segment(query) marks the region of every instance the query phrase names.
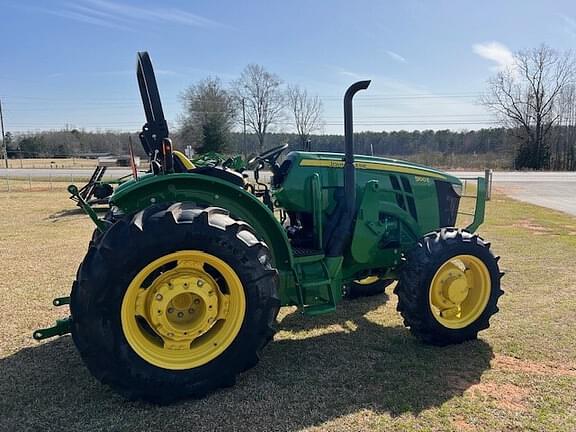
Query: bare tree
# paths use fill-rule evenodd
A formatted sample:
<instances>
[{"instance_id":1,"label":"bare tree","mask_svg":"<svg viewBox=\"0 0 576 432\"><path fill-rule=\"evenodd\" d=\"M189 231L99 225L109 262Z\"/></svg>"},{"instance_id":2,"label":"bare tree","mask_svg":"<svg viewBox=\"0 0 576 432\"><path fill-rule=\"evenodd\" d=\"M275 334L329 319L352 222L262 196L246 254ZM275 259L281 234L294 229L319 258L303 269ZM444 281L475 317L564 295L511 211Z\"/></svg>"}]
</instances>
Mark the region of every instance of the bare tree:
<instances>
[{"instance_id":1,"label":"bare tree","mask_svg":"<svg viewBox=\"0 0 576 432\"><path fill-rule=\"evenodd\" d=\"M562 54L542 44L539 48L519 52L514 55L514 64L504 71L500 72L489 81L489 93L483 98L482 103L499 116L503 124L516 130L521 143L516 156L516 167L521 168L541 169L550 167L550 148L549 135L552 128L560 120L557 108L559 96L562 90L574 80L574 63L572 53L568 52Z\"/></svg>"},{"instance_id":2,"label":"bare tree","mask_svg":"<svg viewBox=\"0 0 576 432\"><path fill-rule=\"evenodd\" d=\"M209 77L186 89L181 97L184 104L184 113L181 119L181 127L178 135L181 141L192 144L202 154L210 151L221 152L226 151L229 144L231 130L233 126L236 113L235 110L236 106L232 96L222 85L218 78Z\"/></svg>"},{"instance_id":3,"label":"bare tree","mask_svg":"<svg viewBox=\"0 0 576 432\"><path fill-rule=\"evenodd\" d=\"M297 86L289 86L287 93L289 107L293 115L297 132L302 148L305 148L306 142L309 138L311 133L321 128L321 124L322 102L318 96L310 97L306 90Z\"/></svg>"},{"instance_id":4,"label":"bare tree","mask_svg":"<svg viewBox=\"0 0 576 432\"><path fill-rule=\"evenodd\" d=\"M576 85L572 84L565 87L560 93L557 106L558 120L558 125L554 129L554 139L552 140L551 163L551 168L557 170L576 170Z\"/></svg>"},{"instance_id":5,"label":"bare tree","mask_svg":"<svg viewBox=\"0 0 576 432\"><path fill-rule=\"evenodd\" d=\"M285 106L285 98L281 88L282 82L278 76L265 70L262 66L255 64L249 64L243 71L240 78L233 83L233 88L235 96L240 100L244 101L245 107L246 123L249 128L253 130L258 139L259 151L264 149L265 136L269 130L270 126L282 119Z\"/></svg>"}]
</instances>

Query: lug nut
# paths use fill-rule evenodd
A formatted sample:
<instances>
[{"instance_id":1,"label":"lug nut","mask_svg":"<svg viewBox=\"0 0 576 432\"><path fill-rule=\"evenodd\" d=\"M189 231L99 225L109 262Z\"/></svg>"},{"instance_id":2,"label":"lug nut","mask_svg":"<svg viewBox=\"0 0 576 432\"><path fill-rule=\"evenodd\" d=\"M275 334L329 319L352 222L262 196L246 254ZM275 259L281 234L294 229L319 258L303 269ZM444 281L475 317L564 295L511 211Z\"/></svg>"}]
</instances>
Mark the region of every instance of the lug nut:
<instances>
[{"instance_id":1,"label":"lug nut","mask_svg":"<svg viewBox=\"0 0 576 432\"><path fill-rule=\"evenodd\" d=\"M202 287L203 286L205 282L201 279L200 278L197 282L197 286L200 287Z\"/></svg>"},{"instance_id":2,"label":"lug nut","mask_svg":"<svg viewBox=\"0 0 576 432\"><path fill-rule=\"evenodd\" d=\"M194 309L191 308L188 310L189 314L193 314L194 313Z\"/></svg>"},{"instance_id":3,"label":"lug nut","mask_svg":"<svg viewBox=\"0 0 576 432\"><path fill-rule=\"evenodd\" d=\"M184 314L182 313L184 312L178 312L177 316L180 318L182 318Z\"/></svg>"},{"instance_id":4,"label":"lug nut","mask_svg":"<svg viewBox=\"0 0 576 432\"><path fill-rule=\"evenodd\" d=\"M160 294L157 294L156 296L156 300L161 301L163 298L164 297Z\"/></svg>"},{"instance_id":5,"label":"lug nut","mask_svg":"<svg viewBox=\"0 0 576 432\"><path fill-rule=\"evenodd\" d=\"M200 305L200 300L199 299L195 299L194 302L194 304L198 305L199 303Z\"/></svg>"},{"instance_id":6,"label":"lug nut","mask_svg":"<svg viewBox=\"0 0 576 432\"><path fill-rule=\"evenodd\" d=\"M169 308L168 309L168 313L173 313L174 311L175 310L171 307Z\"/></svg>"}]
</instances>

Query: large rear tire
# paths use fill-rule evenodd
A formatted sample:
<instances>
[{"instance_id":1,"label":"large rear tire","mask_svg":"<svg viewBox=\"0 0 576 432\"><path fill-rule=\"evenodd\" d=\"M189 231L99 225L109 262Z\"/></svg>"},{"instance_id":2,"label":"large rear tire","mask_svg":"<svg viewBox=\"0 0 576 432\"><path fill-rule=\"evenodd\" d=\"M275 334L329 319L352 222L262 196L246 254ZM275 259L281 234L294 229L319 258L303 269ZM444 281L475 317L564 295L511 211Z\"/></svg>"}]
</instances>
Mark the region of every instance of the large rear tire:
<instances>
[{"instance_id":1,"label":"large rear tire","mask_svg":"<svg viewBox=\"0 0 576 432\"><path fill-rule=\"evenodd\" d=\"M405 260L395 292L399 298L397 308L404 319L404 323L416 337L427 343L440 346L459 343L477 338L478 332L489 327L489 319L498 311L497 302L503 292L500 287L500 279L504 273L499 272L498 261L499 257L495 257L490 250L490 245L477 235L454 228L444 228L438 231L430 233L420 240L416 246L406 254Z\"/></svg>"},{"instance_id":2,"label":"large rear tire","mask_svg":"<svg viewBox=\"0 0 576 432\"><path fill-rule=\"evenodd\" d=\"M249 225L230 217L226 211L218 208L199 209L186 202L169 205L154 206L117 222L92 244L79 270L71 295L72 336L84 362L95 377L128 398L164 403L185 397L199 397L218 388L233 385L237 374L255 365L262 349L273 337L275 321L280 304L277 294L277 272L272 267L267 246L257 238Z\"/></svg>"}]
</instances>

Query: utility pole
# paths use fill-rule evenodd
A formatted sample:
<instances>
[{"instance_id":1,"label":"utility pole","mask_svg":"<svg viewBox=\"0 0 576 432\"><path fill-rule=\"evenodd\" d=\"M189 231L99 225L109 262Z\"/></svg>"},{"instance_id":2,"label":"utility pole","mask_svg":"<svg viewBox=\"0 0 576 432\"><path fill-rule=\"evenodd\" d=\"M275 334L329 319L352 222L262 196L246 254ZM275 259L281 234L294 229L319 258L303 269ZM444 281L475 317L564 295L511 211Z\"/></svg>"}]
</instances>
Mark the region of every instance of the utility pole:
<instances>
[{"instance_id":1,"label":"utility pole","mask_svg":"<svg viewBox=\"0 0 576 432\"><path fill-rule=\"evenodd\" d=\"M247 156L247 152L246 135L246 123L245 104L245 100L246 99L242 98L242 104L243 124L243 151L242 153L246 156Z\"/></svg>"},{"instance_id":2,"label":"utility pole","mask_svg":"<svg viewBox=\"0 0 576 432\"><path fill-rule=\"evenodd\" d=\"M2 103L1 98L0 100L0 123L2 139L3 157L5 161L5 167L8 168L8 160L6 144L5 139L4 124L3 120Z\"/></svg>"}]
</instances>

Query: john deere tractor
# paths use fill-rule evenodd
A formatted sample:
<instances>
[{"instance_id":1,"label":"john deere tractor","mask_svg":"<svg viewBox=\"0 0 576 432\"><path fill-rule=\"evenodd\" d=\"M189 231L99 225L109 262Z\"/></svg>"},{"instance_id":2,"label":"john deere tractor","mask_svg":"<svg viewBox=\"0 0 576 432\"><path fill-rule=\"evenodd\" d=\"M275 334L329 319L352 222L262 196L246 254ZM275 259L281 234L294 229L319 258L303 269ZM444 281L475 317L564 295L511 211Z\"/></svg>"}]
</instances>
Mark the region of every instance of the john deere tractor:
<instances>
[{"instance_id":1,"label":"john deere tractor","mask_svg":"<svg viewBox=\"0 0 576 432\"><path fill-rule=\"evenodd\" d=\"M463 229L455 228L462 192L462 181L444 172L403 161L354 154L352 101L356 92L367 89L371 81L355 82L344 95L345 153L289 152L281 164L277 161L288 145L268 150L253 159L255 183L248 184L241 174L223 167L211 166L197 167L172 147L150 59L146 52L138 53L137 76L147 121L139 137L150 160L150 172L118 185L109 198L109 212L100 218L71 185L68 189L97 226L69 296L54 300L54 305L70 304L70 316L50 328L35 331L36 340L70 332L85 364L95 377L127 397L164 403L182 397L199 397L218 388L234 384L237 375L255 365L265 345L273 338L275 319L281 306L297 306L303 314L316 315L333 312L347 290L355 286L369 293L397 280L398 310L415 337L432 345L456 344L476 338L479 331L487 328L501 294L499 266L487 242L474 233L484 219L485 181L479 177L472 223ZM272 173L268 182L263 179L264 168Z\"/></svg>"}]
</instances>

